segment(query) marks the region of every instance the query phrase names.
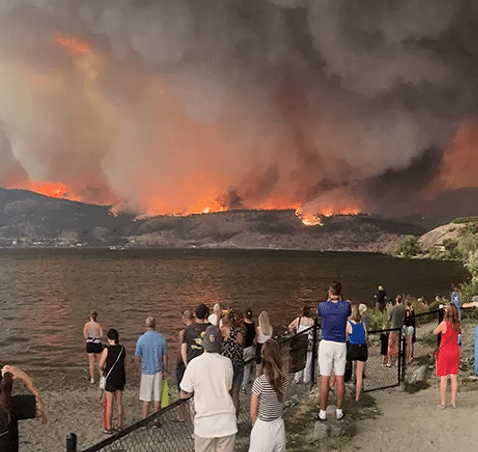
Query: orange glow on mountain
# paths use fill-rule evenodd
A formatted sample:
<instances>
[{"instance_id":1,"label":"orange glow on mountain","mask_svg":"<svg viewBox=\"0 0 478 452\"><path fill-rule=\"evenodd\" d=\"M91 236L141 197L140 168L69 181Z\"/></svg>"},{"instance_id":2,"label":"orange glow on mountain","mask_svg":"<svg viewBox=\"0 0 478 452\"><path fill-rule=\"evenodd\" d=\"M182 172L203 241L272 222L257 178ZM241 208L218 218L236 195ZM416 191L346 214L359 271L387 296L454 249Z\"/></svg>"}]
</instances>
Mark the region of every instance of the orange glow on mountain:
<instances>
[{"instance_id":1,"label":"orange glow on mountain","mask_svg":"<svg viewBox=\"0 0 478 452\"><path fill-rule=\"evenodd\" d=\"M50 197L66 199L74 201L81 201L81 197L74 195L70 187L60 182L47 182L49 181L42 182L30 181L26 184L10 186L9 188L23 189L27 190Z\"/></svg>"},{"instance_id":2,"label":"orange glow on mountain","mask_svg":"<svg viewBox=\"0 0 478 452\"><path fill-rule=\"evenodd\" d=\"M64 35L58 32L54 34L53 39L55 43L63 47L68 50L70 54L75 55L90 53L91 49L90 45L79 38L72 36Z\"/></svg>"},{"instance_id":3,"label":"orange glow on mountain","mask_svg":"<svg viewBox=\"0 0 478 452\"><path fill-rule=\"evenodd\" d=\"M101 205L112 205L111 211L116 215L121 214L128 200L118 198L113 192L103 193L102 197L94 198L88 193L87 186L77 187L59 182L44 181L44 182L31 181L21 184L12 184L7 188L23 189L32 191L50 197ZM200 197L190 203L189 208L176 209L169 205L159 196L150 196L147 200L147 210L136 218L141 219L164 215L183 216L222 212L235 209L229 209L218 201L219 197L214 198ZM323 225L323 218L338 215L356 215L360 213L360 209L353 207L348 207L339 209L331 208L325 208L314 214L294 205L288 205L283 201L270 201L260 205L248 206L243 206L244 210L248 208L262 210L295 210L295 215L307 226ZM100 186L92 180L91 186Z\"/></svg>"},{"instance_id":4,"label":"orange glow on mountain","mask_svg":"<svg viewBox=\"0 0 478 452\"><path fill-rule=\"evenodd\" d=\"M336 215L356 215L361 212L358 208L349 207L338 209L330 208L326 207L328 208L324 208L321 212L321 216L322 215L326 217L330 217Z\"/></svg>"},{"instance_id":5,"label":"orange glow on mountain","mask_svg":"<svg viewBox=\"0 0 478 452\"><path fill-rule=\"evenodd\" d=\"M478 153L478 119L463 121L452 140L448 149L444 156L441 173L440 174L441 178L445 183L447 187L455 189L471 186L476 186L478 183L478 160L476 157Z\"/></svg>"}]
</instances>

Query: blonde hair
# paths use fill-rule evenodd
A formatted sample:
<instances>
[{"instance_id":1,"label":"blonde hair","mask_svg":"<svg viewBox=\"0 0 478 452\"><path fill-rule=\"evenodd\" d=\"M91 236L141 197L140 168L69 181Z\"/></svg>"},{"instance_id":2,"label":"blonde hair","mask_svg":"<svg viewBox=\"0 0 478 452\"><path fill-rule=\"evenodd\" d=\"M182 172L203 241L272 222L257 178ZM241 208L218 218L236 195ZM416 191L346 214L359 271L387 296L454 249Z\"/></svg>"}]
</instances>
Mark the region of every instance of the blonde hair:
<instances>
[{"instance_id":1,"label":"blonde hair","mask_svg":"<svg viewBox=\"0 0 478 452\"><path fill-rule=\"evenodd\" d=\"M354 321L356 323L360 323L361 319L361 315L360 314L359 309L356 305L352 305L351 307L351 311L350 320Z\"/></svg>"},{"instance_id":2,"label":"blonde hair","mask_svg":"<svg viewBox=\"0 0 478 452\"><path fill-rule=\"evenodd\" d=\"M261 349L261 354L263 361L263 372L275 392L280 402L283 402L284 398L284 385L287 377L283 369L282 360L279 344L273 339L268 339L263 345Z\"/></svg>"},{"instance_id":3,"label":"blonde hair","mask_svg":"<svg viewBox=\"0 0 478 452\"><path fill-rule=\"evenodd\" d=\"M268 335L272 335L273 333L273 329L271 325L269 316L268 312L264 310L260 314L258 318L258 322L259 326L260 327L263 334Z\"/></svg>"},{"instance_id":4,"label":"blonde hair","mask_svg":"<svg viewBox=\"0 0 478 452\"><path fill-rule=\"evenodd\" d=\"M367 310L367 306L363 303L360 303L358 309L361 316L363 315L363 313Z\"/></svg>"}]
</instances>

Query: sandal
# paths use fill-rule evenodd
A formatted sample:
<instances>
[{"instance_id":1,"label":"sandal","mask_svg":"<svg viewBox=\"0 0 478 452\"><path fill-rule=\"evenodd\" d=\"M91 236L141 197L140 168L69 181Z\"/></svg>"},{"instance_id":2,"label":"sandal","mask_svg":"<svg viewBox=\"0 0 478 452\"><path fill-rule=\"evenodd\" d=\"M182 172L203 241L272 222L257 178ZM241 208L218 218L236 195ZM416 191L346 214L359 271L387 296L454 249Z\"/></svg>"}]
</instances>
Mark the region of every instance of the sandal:
<instances>
[{"instance_id":1,"label":"sandal","mask_svg":"<svg viewBox=\"0 0 478 452\"><path fill-rule=\"evenodd\" d=\"M102 431L103 434L109 435L113 434L113 430L104 428Z\"/></svg>"},{"instance_id":2,"label":"sandal","mask_svg":"<svg viewBox=\"0 0 478 452\"><path fill-rule=\"evenodd\" d=\"M114 429L115 431L120 432L122 431L122 427L118 426L115 426Z\"/></svg>"},{"instance_id":3,"label":"sandal","mask_svg":"<svg viewBox=\"0 0 478 452\"><path fill-rule=\"evenodd\" d=\"M441 410L445 410L446 409L446 405L441 404L437 406L439 407L438 408Z\"/></svg>"}]
</instances>

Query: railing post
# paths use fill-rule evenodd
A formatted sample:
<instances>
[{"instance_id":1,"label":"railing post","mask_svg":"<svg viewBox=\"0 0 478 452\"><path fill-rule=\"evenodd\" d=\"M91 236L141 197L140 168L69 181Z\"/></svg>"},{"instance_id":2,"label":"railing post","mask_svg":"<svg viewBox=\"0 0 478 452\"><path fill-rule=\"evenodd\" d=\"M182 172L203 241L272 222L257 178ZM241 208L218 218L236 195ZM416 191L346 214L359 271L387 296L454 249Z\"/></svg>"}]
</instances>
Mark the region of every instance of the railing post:
<instances>
[{"instance_id":1,"label":"railing post","mask_svg":"<svg viewBox=\"0 0 478 452\"><path fill-rule=\"evenodd\" d=\"M77 452L77 437L75 433L71 433L67 436L66 445L66 452Z\"/></svg>"},{"instance_id":2,"label":"railing post","mask_svg":"<svg viewBox=\"0 0 478 452\"><path fill-rule=\"evenodd\" d=\"M315 317L314 322L313 334L312 347L311 368L310 371L311 373L310 378L311 386L312 388L315 384L315 376L317 359L318 327L318 317Z\"/></svg>"},{"instance_id":3,"label":"railing post","mask_svg":"<svg viewBox=\"0 0 478 452\"><path fill-rule=\"evenodd\" d=\"M399 360L401 360L401 382L405 381L406 361L406 345L407 347L406 341L406 337L403 333L403 327L400 331L400 335L401 339L400 338L402 352L400 358L399 356Z\"/></svg>"}]
</instances>

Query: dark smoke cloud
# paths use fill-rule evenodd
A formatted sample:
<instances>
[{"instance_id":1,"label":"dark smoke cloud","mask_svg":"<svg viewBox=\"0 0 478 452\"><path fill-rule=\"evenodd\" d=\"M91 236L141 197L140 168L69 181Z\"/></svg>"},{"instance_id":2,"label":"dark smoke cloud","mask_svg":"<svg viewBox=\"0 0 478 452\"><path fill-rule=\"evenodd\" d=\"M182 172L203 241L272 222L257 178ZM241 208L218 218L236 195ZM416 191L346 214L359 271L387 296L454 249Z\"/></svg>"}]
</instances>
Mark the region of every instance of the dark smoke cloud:
<instances>
[{"instance_id":1,"label":"dark smoke cloud","mask_svg":"<svg viewBox=\"0 0 478 452\"><path fill-rule=\"evenodd\" d=\"M310 211L352 202L364 209L382 209L399 199L404 188L410 200L438 174L443 152L461 121L477 114L478 6L469 0L399 0L391 2L344 0L124 0L3 0L0 4L0 115L11 152L2 144L0 184L15 176L70 183L91 199L110 199L113 195L127 199L126 206L141 211L153 206L157 210L188 211L199 197L213 201L223 196L229 206L259 207L274 199L284 206L304 204ZM54 42L55 33L77 36L91 45L92 55L72 55Z\"/></svg>"}]
</instances>

